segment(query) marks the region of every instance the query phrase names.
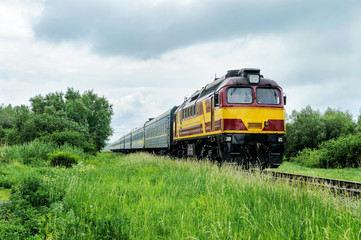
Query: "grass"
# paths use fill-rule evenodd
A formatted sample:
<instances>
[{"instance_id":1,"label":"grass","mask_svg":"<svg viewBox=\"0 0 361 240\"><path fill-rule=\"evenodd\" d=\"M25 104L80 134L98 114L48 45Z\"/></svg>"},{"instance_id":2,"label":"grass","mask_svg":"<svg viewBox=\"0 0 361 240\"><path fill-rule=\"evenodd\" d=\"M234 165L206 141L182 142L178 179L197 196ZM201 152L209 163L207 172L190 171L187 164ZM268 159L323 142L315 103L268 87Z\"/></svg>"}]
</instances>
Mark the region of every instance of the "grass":
<instances>
[{"instance_id":1,"label":"grass","mask_svg":"<svg viewBox=\"0 0 361 240\"><path fill-rule=\"evenodd\" d=\"M9 200L11 189L5 189L0 187L0 204L5 202Z\"/></svg>"},{"instance_id":2,"label":"grass","mask_svg":"<svg viewBox=\"0 0 361 240\"><path fill-rule=\"evenodd\" d=\"M271 169L272 171L276 171L288 173L305 175L318 177L329 178L344 180L350 181L361 182L361 169L359 168L350 168L334 169L312 168L305 167L293 162L283 162L281 166L279 168L275 169Z\"/></svg>"},{"instance_id":3,"label":"grass","mask_svg":"<svg viewBox=\"0 0 361 240\"><path fill-rule=\"evenodd\" d=\"M63 168L44 168L35 171L43 182L41 186L53 186L64 191L64 196L60 201L52 202L44 217L39 216L33 219L41 228L36 233L39 238L52 239L258 239L361 239L361 209L359 202L346 197L338 198L328 191L309 186L301 188L284 181L276 181L264 175L241 171L232 165L219 167L207 161L181 161L142 153L125 156L108 153L102 153L95 158L91 158L69 169ZM0 229L9 229L6 222L0 220ZM11 170L6 173L11 176Z\"/></svg>"},{"instance_id":4,"label":"grass","mask_svg":"<svg viewBox=\"0 0 361 240\"><path fill-rule=\"evenodd\" d=\"M122 237L148 239L162 238L167 239L312 239L325 239L360 238L361 223L358 219L361 212L355 213L349 206L338 203L329 193L316 190L296 188L285 182L277 182L262 176L240 171L232 166L219 168L208 162L178 161L142 154L137 154L123 157L104 159L107 163L84 171L80 176L76 173L62 183L67 186L66 207L76 210L81 221L94 224L94 233L98 232L111 238Z\"/></svg>"}]
</instances>

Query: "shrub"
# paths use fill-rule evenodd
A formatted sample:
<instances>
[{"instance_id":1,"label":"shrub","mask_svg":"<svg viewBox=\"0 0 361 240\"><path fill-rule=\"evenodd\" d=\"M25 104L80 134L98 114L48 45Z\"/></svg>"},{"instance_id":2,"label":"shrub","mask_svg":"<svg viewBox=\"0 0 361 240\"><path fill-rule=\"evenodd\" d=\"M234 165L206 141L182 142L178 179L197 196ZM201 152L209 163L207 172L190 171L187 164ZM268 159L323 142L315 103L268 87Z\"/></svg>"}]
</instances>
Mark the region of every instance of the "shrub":
<instances>
[{"instance_id":1,"label":"shrub","mask_svg":"<svg viewBox=\"0 0 361 240\"><path fill-rule=\"evenodd\" d=\"M51 203L62 200L64 192L60 189L51 181L46 181L40 177L36 177L32 176L24 179L19 185L14 188L14 192L11 196L10 200L15 202L22 199L31 204L31 206L36 207L46 206L49 207Z\"/></svg>"},{"instance_id":2,"label":"shrub","mask_svg":"<svg viewBox=\"0 0 361 240\"><path fill-rule=\"evenodd\" d=\"M26 164L32 164L47 163L49 155L48 154L56 152L66 152L74 154L84 159L88 158L90 154L84 153L83 149L76 147L66 143L64 145L60 146L54 143L38 141L34 141L34 142L6 147L0 148L0 163L10 163L16 161Z\"/></svg>"},{"instance_id":3,"label":"shrub","mask_svg":"<svg viewBox=\"0 0 361 240\"><path fill-rule=\"evenodd\" d=\"M297 157L292 157L290 160L301 164L308 167L333 168L357 167L361 167L361 133L356 134L351 134L346 136L342 136L337 139L332 139L328 141L321 143L318 147L320 148L312 150L308 148L304 149L298 153Z\"/></svg>"},{"instance_id":4,"label":"shrub","mask_svg":"<svg viewBox=\"0 0 361 240\"><path fill-rule=\"evenodd\" d=\"M321 167L330 168L358 167L361 167L361 133L358 134L343 136L335 140L331 140L323 143L319 146L320 150L325 153L321 155L320 164L321 162Z\"/></svg>"},{"instance_id":5,"label":"shrub","mask_svg":"<svg viewBox=\"0 0 361 240\"><path fill-rule=\"evenodd\" d=\"M320 167L320 164L319 151L313 149L307 148L306 148L302 150L294 157L291 157L291 161L295 162L307 167Z\"/></svg>"},{"instance_id":6,"label":"shrub","mask_svg":"<svg viewBox=\"0 0 361 240\"><path fill-rule=\"evenodd\" d=\"M47 237L47 233L44 229L50 216L52 218L51 211L57 203L61 204L65 193L64 189L55 183L56 182L40 176L31 176L25 178L15 186L13 188L13 192L10 197L10 201L0 208L0 239L52 239L51 237Z\"/></svg>"},{"instance_id":7,"label":"shrub","mask_svg":"<svg viewBox=\"0 0 361 240\"><path fill-rule=\"evenodd\" d=\"M287 158L296 156L298 152L305 148L317 148L322 142L337 138L341 136L355 133L356 129L356 124L353 120L352 115L348 112L342 112L342 111L329 108L322 115L320 111L314 110L309 106L298 112L294 110L290 116L290 120L287 124L287 140L285 144L285 155Z\"/></svg>"},{"instance_id":8,"label":"shrub","mask_svg":"<svg viewBox=\"0 0 361 240\"><path fill-rule=\"evenodd\" d=\"M83 151L90 153L96 153L96 148L94 142L91 138L87 138L83 133L75 131L70 130L67 130L63 131L56 131L51 134L41 137L40 139L45 142L51 142L55 143L59 146L62 146L66 144L83 149Z\"/></svg>"},{"instance_id":9,"label":"shrub","mask_svg":"<svg viewBox=\"0 0 361 240\"><path fill-rule=\"evenodd\" d=\"M53 166L61 166L70 167L74 164L76 164L79 162L80 158L78 155L68 152L54 152L56 153L51 153L47 156L49 156L50 164Z\"/></svg>"}]
</instances>

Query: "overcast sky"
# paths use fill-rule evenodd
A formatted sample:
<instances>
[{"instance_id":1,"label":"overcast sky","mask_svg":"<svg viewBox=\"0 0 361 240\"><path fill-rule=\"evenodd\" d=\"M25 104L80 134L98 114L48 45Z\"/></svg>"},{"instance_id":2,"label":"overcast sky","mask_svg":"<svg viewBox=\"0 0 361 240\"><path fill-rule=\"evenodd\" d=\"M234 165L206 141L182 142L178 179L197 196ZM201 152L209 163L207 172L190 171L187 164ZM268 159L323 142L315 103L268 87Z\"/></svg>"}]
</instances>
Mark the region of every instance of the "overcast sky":
<instances>
[{"instance_id":1,"label":"overcast sky","mask_svg":"<svg viewBox=\"0 0 361 240\"><path fill-rule=\"evenodd\" d=\"M29 99L36 95L59 91L65 92L68 86L82 92L93 89L98 95L106 97L114 107L115 116L112 123L115 133L111 141L140 124L150 117L154 117L175 105L181 104L184 98L213 80L214 76L223 76L227 70L249 67L260 68L263 75L277 81L283 88L288 97L286 109L289 114L294 110L300 110L306 106L323 111L329 107L351 112L355 119L359 114L361 103L361 0L291 0L121 0L0 0L0 104L29 105Z\"/></svg>"}]
</instances>

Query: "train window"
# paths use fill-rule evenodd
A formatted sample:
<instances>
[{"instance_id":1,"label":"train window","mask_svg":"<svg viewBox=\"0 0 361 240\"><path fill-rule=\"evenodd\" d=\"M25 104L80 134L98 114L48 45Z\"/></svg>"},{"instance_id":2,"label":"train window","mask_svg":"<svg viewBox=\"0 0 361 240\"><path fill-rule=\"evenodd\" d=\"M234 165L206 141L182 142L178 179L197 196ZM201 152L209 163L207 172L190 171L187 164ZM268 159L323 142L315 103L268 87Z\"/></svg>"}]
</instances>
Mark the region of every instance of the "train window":
<instances>
[{"instance_id":1,"label":"train window","mask_svg":"<svg viewBox=\"0 0 361 240\"><path fill-rule=\"evenodd\" d=\"M252 95L252 88L229 88L227 91L227 99L228 103L239 104L249 104L253 102Z\"/></svg>"},{"instance_id":2,"label":"train window","mask_svg":"<svg viewBox=\"0 0 361 240\"><path fill-rule=\"evenodd\" d=\"M257 88L256 92L257 96L257 103L266 105L268 104L272 105L276 105L280 104L280 94L278 89L264 88Z\"/></svg>"}]
</instances>

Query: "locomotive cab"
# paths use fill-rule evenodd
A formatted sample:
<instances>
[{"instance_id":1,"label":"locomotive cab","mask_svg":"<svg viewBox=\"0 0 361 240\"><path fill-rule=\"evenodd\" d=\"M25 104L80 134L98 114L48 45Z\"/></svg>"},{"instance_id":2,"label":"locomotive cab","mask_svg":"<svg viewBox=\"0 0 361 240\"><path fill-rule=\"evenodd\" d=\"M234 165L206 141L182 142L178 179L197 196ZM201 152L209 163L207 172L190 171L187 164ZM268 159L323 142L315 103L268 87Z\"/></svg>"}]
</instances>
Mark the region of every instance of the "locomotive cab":
<instances>
[{"instance_id":1,"label":"locomotive cab","mask_svg":"<svg viewBox=\"0 0 361 240\"><path fill-rule=\"evenodd\" d=\"M237 75L230 78L220 86L214 97L215 101L215 111L221 111L220 117L222 120L222 132L217 138L220 158L224 161L230 160L242 163L243 165L256 164L263 166L277 167L281 164L283 156L285 137L285 117L283 92L276 82L264 78L260 73L259 69L241 69Z\"/></svg>"}]
</instances>

